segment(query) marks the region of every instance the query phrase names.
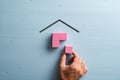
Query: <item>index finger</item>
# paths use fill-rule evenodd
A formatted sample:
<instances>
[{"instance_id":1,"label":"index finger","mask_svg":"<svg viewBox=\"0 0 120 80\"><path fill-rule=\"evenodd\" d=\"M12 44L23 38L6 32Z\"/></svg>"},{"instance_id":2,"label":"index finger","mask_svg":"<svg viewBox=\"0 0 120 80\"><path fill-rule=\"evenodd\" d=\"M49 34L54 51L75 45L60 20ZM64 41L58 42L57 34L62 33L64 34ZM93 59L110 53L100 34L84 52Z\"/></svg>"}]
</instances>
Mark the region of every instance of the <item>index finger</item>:
<instances>
[{"instance_id":1,"label":"index finger","mask_svg":"<svg viewBox=\"0 0 120 80\"><path fill-rule=\"evenodd\" d=\"M78 56L78 55L74 50L72 53L75 58L80 56Z\"/></svg>"}]
</instances>

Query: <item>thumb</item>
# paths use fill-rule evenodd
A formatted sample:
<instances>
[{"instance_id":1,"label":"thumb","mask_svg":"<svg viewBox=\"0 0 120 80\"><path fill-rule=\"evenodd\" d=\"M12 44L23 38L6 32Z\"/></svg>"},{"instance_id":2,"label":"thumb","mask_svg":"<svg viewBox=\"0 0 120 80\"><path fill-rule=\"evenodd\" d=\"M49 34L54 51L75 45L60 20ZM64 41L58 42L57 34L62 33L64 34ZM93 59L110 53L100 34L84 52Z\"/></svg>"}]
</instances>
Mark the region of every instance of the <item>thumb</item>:
<instances>
[{"instance_id":1,"label":"thumb","mask_svg":"<svg viewBox=\"0 0 120 80\"><path fill-rule=\"evenodd\" d=\"M66 65L66 55L64 51L61 56L60 63L60 67L65 67Z\"/></svg>"}]
</instances>

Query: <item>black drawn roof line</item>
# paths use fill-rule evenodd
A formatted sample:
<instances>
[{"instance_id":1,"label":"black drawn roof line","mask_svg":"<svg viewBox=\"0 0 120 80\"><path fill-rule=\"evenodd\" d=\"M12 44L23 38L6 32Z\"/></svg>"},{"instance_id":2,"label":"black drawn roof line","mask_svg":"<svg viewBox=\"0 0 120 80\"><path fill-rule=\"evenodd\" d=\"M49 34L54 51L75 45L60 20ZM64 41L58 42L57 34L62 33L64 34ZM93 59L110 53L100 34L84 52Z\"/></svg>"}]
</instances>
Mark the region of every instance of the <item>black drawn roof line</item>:
<instances>
[{"instance_id":1,"label":"black drawn roof line","mask_svg":"<svg viewBox=\"0 0 120 80\"><path fill-rule=\"evenodd\" d=\"M58 20L49 25L40 31L40 33L41 33L47 29L51 27L53 26L51 25L57 24L55 23L60 22L66 25L66 26L79 33L80 31L68 24L60 19L58 19Z\"/></svg>"}]
</instances>

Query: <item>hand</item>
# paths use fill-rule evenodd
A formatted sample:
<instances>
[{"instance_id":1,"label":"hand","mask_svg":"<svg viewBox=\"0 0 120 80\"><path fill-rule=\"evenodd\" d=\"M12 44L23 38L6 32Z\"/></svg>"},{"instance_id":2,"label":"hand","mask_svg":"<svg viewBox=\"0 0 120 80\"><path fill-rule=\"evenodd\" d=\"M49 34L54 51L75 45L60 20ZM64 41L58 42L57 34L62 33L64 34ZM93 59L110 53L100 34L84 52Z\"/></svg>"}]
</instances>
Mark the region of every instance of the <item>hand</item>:
<instances>
[{"instance_id":1,"label":"hand","mask_svg":"<svg viewBox=\"0 0 120 80\"><path fill-rule=\"evenodd\" d=\"M70 59L70 62L72 59L72 63L70 65L66 65L66 55L63 51L62 57L61 55L60 66L60 76L61 80L79 80L84 74L85 76L85 72L86 73L88 69L85 65L85 63L81 60L76 52L71 53L73 54L73 58Z\"/></svg>"}]
</instances>

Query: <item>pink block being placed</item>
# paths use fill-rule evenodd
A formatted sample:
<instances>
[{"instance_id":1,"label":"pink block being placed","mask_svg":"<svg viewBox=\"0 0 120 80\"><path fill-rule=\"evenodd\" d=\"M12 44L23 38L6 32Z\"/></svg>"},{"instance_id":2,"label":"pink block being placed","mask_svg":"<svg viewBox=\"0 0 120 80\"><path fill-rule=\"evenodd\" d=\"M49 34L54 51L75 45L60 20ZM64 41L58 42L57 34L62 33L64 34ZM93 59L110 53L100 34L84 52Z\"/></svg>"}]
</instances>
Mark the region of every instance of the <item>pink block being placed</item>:
<instances>
[{"instance_id":1,"label":"pink block being placed","mask_svg":"<svg viewBox=\"0 0 120 80\"><path fill-rule=\"evenodd\" d=\"M72 46L65 46L65 53L68 54L72 54Z\"/></svg>"},{"instance_id":2,"label":"pink block being placed","mask_svg":"<svg viewBox=\"0 0 120 80\"><path fill-rule=\"evenodd\" d=\"M60 42L58 41L52 41L52 46L53 48L57 48L60 47Z\"/></svg>"}]
</instances>

